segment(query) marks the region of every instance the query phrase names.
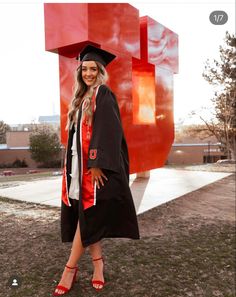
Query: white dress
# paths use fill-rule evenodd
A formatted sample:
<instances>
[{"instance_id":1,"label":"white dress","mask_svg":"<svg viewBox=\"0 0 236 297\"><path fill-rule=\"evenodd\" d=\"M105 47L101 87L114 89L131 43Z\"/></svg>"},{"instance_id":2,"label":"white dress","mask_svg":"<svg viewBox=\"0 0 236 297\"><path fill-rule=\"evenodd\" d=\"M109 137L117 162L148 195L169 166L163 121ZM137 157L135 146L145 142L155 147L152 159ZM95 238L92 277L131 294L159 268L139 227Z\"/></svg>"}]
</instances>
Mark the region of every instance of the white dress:
<instances>
[{"instance_id":1,"label":"white dress","mask_svg":"<svg viewBox=\"0 0 236 297\"><path fill-rule=\"evenodd\" d=\"M70 177L71 175L71 181L69 191L69 198L79 200L79 170L78 166L79 166L78 160L77 145L77 124L78 110L76 113L75 130L74 134L73 135L73 140L71 149L72 151L72 159L71 172Z\"/></svg>"}]
</instances>

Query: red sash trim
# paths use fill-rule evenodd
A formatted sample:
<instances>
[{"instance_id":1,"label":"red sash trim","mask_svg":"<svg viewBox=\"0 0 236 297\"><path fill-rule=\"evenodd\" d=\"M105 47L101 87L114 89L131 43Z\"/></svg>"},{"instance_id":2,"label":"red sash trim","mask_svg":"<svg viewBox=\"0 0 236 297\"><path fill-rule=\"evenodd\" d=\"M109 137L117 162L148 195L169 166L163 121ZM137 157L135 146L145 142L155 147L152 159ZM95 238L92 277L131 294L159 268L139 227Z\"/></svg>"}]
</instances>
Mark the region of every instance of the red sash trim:
<instances>
[{"instance_id":1,"label":"red sash trim","mask_svg":"<svg viewBox=\"0 0 236 297\"><path fill-rule=\"evenodd\" d=\"M64 166L62 180L62 193L61 198L65 205L70 206L71 206L68 195L67 179L66 170L66 166Z\"/></svg>"}]
</instances>

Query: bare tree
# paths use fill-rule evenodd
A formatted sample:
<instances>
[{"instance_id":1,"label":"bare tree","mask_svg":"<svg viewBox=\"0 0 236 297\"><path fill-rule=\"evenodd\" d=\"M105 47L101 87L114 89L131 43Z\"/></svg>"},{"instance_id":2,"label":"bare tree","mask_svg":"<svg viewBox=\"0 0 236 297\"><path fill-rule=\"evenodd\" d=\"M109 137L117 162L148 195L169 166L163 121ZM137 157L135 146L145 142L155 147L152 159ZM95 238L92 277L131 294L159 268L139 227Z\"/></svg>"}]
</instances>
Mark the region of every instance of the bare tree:
<instances>
[{"instance_id":1,"label":"bare tree","mask_svg":"<svg viewBox=\"0 0 236 297\"><path fill-rule=\"evenodd\" d=\"M214 110L212 113L212 118L209 120L205 120L203 116L199 115L200 119L205 123L205 126L212 136L213 134L221 144L220 149L226 154L228 159L235 159L236 144L236 90L235 86L236 80L236 39L234 35L231 36L227 30L224 40L225 42L224 46L219 46L220 56L220 62L214 59L212 63L207 58L204 71L202 75L210 84L217 87L219 89L214 93L214 97L211 100L213 104ZM192 111L192 115L197 113Z\"/></svg>"},{"instance_id":2,"label":"bare tree","mask_svg":"<svg viewBox=\"0 0 236 297\"><path fill-rule=\"evenodd\" d=\"M6 132L10 130L10 126L7 124L3 122L5 121L0 121L0 144L2 144L6 143Z\"/></svg>"},{"instance_id":3,"label":"bare tree","mask_svg":"<svg viewBox=\"0 0 236 297\"><path fill-rule=\"evenodd\" d=\"M189 138L197 140L203 140L207 138L208 140L212 135L212 134L207 128L205 124L193 124L189 125L182 125L181 128L176 131L175 132L175 142L177 143L181 143L187 141L184 139Z\"/></svg>"}]
</instances>

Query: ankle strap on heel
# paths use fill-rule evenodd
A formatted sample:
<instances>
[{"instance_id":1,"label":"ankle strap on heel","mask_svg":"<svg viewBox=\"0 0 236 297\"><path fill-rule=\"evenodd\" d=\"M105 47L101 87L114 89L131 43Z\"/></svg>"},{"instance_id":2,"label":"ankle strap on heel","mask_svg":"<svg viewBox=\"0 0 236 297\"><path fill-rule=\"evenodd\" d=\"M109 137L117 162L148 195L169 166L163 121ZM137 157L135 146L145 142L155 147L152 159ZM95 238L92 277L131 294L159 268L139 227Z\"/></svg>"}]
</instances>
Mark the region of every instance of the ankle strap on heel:
<instances>
[{"instance_id":1,"label":"ankle strap on heel","mask_svg":"<svg viewBox=\"0 0 236 297\"><path fill-rule=\"evenodd\" d=\"M73 267L67 266L69 265L64 265L69 269L76 269L77 267L78 266Z\"/></svg>"},{"instance_id":2,"label":"ankle strap on heel","mask_svg":"<svg viewBox=\"0 0 236 297\"><path fill-rule=\"evenodd\" d=\"M99 258L93 259L93 261L103 260L103 257L101 257Z\"/></svg>"}]
</instances>

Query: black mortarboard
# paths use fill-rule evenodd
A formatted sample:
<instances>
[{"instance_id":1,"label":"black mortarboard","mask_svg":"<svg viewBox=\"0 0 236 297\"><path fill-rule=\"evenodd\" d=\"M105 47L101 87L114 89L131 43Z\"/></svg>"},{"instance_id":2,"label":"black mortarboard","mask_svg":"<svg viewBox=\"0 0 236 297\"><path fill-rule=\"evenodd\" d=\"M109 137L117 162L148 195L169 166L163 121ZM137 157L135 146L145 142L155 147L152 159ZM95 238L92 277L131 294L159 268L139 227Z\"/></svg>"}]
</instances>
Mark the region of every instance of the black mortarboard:
<instances>
[{"instance_id":1,"label":"black mortarboard","mask_svg":"<svg viewBox=\"0 0 236 297\"><path fill-rule=\"evenodd\" d=\"M87 61L95 61L99 62L105 67L114 59L115 59L116 56L107 51L104 50L93 46L91 45L87 45L80 53L78 57L75 59L82 61L80 62Z\"/></svg>"}]
</instances>

